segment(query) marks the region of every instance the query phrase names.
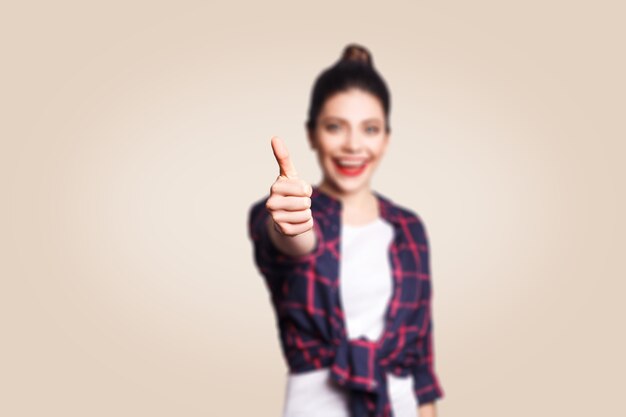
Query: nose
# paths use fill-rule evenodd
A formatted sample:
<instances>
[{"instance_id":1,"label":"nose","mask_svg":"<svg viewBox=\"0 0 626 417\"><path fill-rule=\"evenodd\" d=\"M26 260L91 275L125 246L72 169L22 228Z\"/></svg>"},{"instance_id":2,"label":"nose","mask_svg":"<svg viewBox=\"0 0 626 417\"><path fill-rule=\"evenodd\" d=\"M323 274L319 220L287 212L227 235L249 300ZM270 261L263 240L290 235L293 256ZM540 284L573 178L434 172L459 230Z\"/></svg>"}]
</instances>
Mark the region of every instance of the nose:
<instances>
[{"instance_id":1,"label":"nose","mask_svg":"<svg viewBox=\"0 0 626 417\"><path fill-rule=\"evenodd\" d=\"M354 131L350 131L346 136L344 142L343 147L346 151L355 152L359 151L362 145L362 141L360 135Z\"/></svg>"}]
</instances>

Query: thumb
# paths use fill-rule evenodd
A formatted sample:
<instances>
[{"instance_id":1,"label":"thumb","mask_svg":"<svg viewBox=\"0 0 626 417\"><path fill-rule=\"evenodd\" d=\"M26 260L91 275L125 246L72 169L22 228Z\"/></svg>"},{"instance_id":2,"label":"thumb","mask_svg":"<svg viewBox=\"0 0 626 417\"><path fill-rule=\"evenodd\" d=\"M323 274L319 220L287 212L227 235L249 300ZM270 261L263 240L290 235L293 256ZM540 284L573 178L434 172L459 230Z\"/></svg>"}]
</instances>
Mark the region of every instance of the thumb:
<instances>
[{"instance_id":1,"label":"thumb","mask_svg":"<svg viewBox=\"0 0 626 417\"><path fill-rule=\"evenodd\" d=\"M271 139L271 144L274 155L278 163L280 171L280 175L289 178L297 178L298 175L292 162L289 154L286 147L281 139L273 135Z\"/></svg>"}]
</instances>

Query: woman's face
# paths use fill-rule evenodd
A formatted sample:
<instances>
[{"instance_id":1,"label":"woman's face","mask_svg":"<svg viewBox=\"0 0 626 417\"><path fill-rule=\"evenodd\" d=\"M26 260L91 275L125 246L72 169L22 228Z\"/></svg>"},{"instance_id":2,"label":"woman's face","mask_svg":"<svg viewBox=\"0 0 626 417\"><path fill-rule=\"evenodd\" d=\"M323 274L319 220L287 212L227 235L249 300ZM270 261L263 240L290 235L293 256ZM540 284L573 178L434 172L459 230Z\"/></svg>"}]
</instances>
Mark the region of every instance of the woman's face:
<instances>
[{"instance_id":1,"label":"woman's face","mask_svg":"<svg viewBox=\"0 0 626 417\"><path fill-rule=\"evenodd\" d=\"M384 153L390 136L386 132L384 111L381 103L377 97L360 89L353 88L343 92L337 93L328 98L324 104L319 114L315 131L309 138L311 147L316 150L324 178L323 182L328 183L340 193L351 193L369 187L370 180Z\"/></svg>"}]
</instances>

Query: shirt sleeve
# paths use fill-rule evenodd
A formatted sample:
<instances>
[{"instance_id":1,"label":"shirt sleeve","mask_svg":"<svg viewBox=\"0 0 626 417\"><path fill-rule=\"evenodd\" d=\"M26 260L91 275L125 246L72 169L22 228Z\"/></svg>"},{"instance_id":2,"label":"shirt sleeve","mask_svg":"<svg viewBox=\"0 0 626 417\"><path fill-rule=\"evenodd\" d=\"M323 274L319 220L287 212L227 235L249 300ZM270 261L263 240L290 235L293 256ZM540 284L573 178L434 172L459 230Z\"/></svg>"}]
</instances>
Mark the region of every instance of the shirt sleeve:
<instances>
[{"instance_id":1,"label":"shirt sleeve","mask_svg":"<svg viewBox=\"0 0 626 417\"><path fill-rule=\"evenodd\" d=\"M435 369L435 355L433 329L432 298L433 293L430 272L430 254L427 234L423 223L418 216L415 226L417 249L420 257L421 271L421 288L419 298L419 309L421 310L417 316L421 322L419 328L419 335L417 339L417 350L420 354L413 370L413 389L419 404L423 404L443 398L444 392Z\"/></svg>"},{"instance_id":2,"label":"shirt sleeve","mask_svg":"<svg viewBox=\"0 0 626 417\"><path fill-rule=\"evenodd\" d=\"M292 256L284 253L274 245L269 235L267 223L269 216L265 203L269 197L268 195L251 206L248 213L248 235L252 243L254 260L258 270L265 277L266 283L270 290L275 294L277 294L283 278L297 270L309 267L323 246L323 235L317 220L314 219L314 232L316 235L316 244L314 249L311 253L299 256Z\"/></svg>"}]
</instances>

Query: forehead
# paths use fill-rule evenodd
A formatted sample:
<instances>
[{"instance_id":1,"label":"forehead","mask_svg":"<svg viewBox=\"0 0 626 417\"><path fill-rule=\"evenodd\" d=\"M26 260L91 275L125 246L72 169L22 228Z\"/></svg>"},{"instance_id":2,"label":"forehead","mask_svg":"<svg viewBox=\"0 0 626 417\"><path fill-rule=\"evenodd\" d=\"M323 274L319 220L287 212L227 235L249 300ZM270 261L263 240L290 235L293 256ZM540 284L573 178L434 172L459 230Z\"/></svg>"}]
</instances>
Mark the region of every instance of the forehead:
<instances>
[{"instance_id":1,"label":"forehead","mask_svg":"<svg viewBox=\"0 0 626 417\"><path fill-rule=\"evenodd\" d=\"M328 98L325 102L320 112L320 118L339 118L351 121L361 121L367 119L378 119L382 121L384 117L384 111L380 100L374 95L368 92L354 88L349 90L336 93Z\"/></svg>"}]
</instances>

